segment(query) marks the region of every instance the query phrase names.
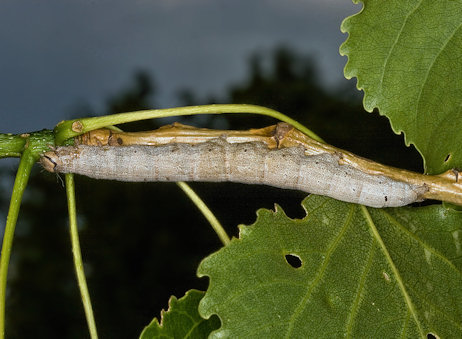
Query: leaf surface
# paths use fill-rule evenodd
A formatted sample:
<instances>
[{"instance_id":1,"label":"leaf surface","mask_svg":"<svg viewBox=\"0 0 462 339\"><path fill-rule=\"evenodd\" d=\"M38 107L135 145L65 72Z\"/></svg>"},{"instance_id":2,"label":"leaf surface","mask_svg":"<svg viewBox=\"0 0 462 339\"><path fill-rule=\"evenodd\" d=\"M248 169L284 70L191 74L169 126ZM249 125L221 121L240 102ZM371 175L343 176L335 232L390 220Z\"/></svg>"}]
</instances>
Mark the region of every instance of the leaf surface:
<instances>
[{"instance_id":1,"label":"leaf surface","mask_svg":"<svg viewBox=\"0 0 462 339\"><path fill-rule=\"evenodd\" d=\"M202 318L198 312L198 305L205 293L197 290L189 290L183 298L178 299L172 295L169 301L169 309L161 312L161 325L156 318L144 329L140 336L140 339L168 338L177 339L181 338L198 339L207 338L209 334L220 326L220 320L215 316L207 320Z\"/></svg>"},{"instance_id":2,"label":"leaf surface","mask_svg":"<svg viewBox=\"0 0 462 339\"><path fill-rule=\"evenodd\" d=\"M436 206L417 208L375 209L317 196L310 196L302 203L308 214L304 219L289 219L278 206L275 211L259 210L257 221L252 226L241 226L239 239L235 239L227 246L203 260L197 274L211 278L209 288L199 306L199 313L207 318L217 313L222 322L222 327L211 334L211 338L393 338L426 338L428 333L434 333L441 338L462 337L462 213Z\"/></svg>"},{"instance_id":3,"label":"leaf surface","mask_svg":"<svg viewBox=\"0 0 462 339\"><path fill-rule=\"evenodd\" d=\"M424 158L426 171L435 174L454 168L462 168L462 152L460 146L462 142L462 66L462 1L458 0L364 0L361 12L345 20L342 24L342 31L348 33L349 37L340 48L340 53L349 57L344 73L347 78L357 77L357 88L364 90L364 108L370 112L377 107L380 113L390 119L393 129L396 133L405 132L406 144L413 143Z\"/></svg>"}]
</instances>

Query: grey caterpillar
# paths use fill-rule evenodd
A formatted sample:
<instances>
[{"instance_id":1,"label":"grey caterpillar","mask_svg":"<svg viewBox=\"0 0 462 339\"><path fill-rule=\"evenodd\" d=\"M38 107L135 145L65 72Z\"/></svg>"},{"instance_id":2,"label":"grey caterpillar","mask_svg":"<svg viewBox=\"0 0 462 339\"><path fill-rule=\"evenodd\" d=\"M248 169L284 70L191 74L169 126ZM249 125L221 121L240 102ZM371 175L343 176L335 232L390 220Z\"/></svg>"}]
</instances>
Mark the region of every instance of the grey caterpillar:
<instances>
[{"instance_id":1,"label":"grey caterpillar","mask_svg":"<svg viewBox=\"0 0 462 339\"><path fill-rule=\"evenodd\" d=\"M84 145L60 147L46 153L41 157L41 162L45 169L52 172L81 174L92 178L134 182L145 181L173 181L234 182L250 184L262 184L287 189L293 189L330 197L340 200L378 208L403 206L420 200L426 188L422 186L414 185L392 179L382 175L371 175L346 164L339 164L339 157L330 153L323 153L315 155L305 155L304 147L289 147L278 149L270 149L262 142L230 143L220 138L196 144L177 143L158 146L137 145L125 146L90 146Z\"/></svg>"}]
</instances>

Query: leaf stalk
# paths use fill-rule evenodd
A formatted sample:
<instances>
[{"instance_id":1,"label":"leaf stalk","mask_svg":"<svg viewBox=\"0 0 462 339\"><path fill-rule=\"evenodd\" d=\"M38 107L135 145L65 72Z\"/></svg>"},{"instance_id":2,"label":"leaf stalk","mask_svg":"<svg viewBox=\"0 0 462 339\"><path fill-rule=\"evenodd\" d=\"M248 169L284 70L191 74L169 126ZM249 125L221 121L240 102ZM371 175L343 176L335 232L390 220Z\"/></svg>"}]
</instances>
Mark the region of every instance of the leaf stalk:
<instances>
[{"instance_id":1,"label":"leaf stalk","mask_svg":"<svg viewBox=\"0 0 462 339\"><path fill-rule=\"evenodd\" d=\"M5 320L6 290L9 262L13 243L14 233L22 199L30 174L31 170L36 159L30 149L26 149L22 155L16 176L13 189L4 233L0 262L0 339L3 339L5 335Z\"/></svg>"},{"instance_id":2,"label":"leaf stalk","mask_svg":"<svg viewBox=\"0 0 462 339\"><path fill-rule=\"evenodd\" d=\"M70 234L74 264L76 275L87 322L91 338L96 339L98 338L96 324L94 316L89 292L86 281L78 234L77 215L76 210L75 189L74 178L73 174L66 174L65 176L67 200L68 204L69 218Z\"/></svg>"}]
</instances>

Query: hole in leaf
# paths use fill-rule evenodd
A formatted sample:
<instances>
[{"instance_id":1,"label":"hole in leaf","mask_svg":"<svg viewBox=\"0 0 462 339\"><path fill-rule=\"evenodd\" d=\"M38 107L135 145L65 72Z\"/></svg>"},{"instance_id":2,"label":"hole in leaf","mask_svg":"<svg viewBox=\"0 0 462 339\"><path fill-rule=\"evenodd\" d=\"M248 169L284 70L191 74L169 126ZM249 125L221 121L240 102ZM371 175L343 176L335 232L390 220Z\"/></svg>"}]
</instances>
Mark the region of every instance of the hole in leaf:
<instances>
[{"instance_id":1,"label":"hole in leaf","mask_svg":"<svg viewBox=\"0 0 462 339\"><path fill-rule=\"evenodd\" d=\"M287 254L286 256L285 254L285 258L288 264L294 268L299 268L302 266L302 262L299 256L291 254Z\"/></svg>"},{"instance_id":2,"label":"hole in leaf","mask_svg":"<svg viewBox=\"0 0 462 339\"><path fill-rule=\"evenodd\" d=\"M428 333L427 335L427 339L438 339L440 338L436 335L432 333Z\"/></svg>"},{"instance_id":3,"label":"hole in leaf","mask_svg":"<svg viewBox=\"0 0 462 339\"><path fill-rule=\"evenodd\" d=\"M450 159L452 155L450 154L448 154L445 159L444 162L448 162Z\"/></svg>"}]
</instances>

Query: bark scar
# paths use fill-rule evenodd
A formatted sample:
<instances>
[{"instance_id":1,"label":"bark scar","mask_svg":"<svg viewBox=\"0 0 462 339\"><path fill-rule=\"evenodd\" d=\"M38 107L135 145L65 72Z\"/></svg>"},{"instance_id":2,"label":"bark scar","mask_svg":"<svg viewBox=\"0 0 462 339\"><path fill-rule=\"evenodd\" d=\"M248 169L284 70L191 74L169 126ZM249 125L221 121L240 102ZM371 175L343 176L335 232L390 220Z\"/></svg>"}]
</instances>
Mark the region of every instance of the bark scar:
<instances>
[{"instance_id":1,"label":"bark scar","mask_svg":"<svg viewBox=\"0 0 462 339\"><path fill-rule=\"evenodd\" d=\"M290 131L294 129L295 128L291 125L287 123L283 122L279 122L273 132L273 136L272 136L276 142L276 148L280 148L281 145L283 140Z\"/></svg>"},{"instance_id":2,"label":"bark scar","mask_svg":"<svg viewBox=\"0 0 462 339\"><path fill-rule=\"evenodd\" d=\"M459 170L455 168L453 169L452 170L453 174L454 172L455 178L455 182L458 183L459 174Z\"/></svg>"}]
</instances>

